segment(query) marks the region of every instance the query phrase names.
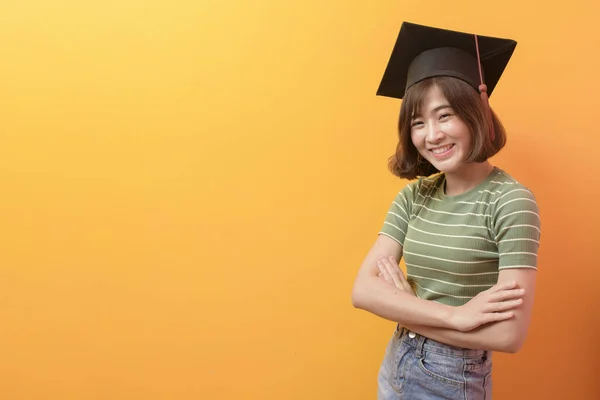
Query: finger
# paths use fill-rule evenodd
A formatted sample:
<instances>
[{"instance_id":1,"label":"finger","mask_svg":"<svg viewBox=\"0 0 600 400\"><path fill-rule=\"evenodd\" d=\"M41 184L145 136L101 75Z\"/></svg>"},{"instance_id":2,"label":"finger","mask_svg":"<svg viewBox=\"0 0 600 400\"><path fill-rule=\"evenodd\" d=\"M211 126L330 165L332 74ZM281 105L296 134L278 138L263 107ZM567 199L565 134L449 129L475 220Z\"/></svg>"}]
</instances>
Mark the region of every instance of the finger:
<instances>
[{"instance_id":1,"label":"finger","mask_svg":"<svg viewBox=\"0 0 600 400\"><path fill-rule=\"evenodd\" d=\"M396 274L399 281L404 291L410 293L414 292L413 288L408 281L405 275L404 276L404 271L399 267L398 263L392 255L390 258L389 256L389 261L393 266L393 272Z\"/></svg>"},{"instance_id":2,"label":"finger","mask_svg":"<svg viewBox=\"0 0 600 400\"><path fill-rule=\"evenodd\" d=\"M497 302L503 301L511 299L521 298L524 294L525 293L524 289L513 289L511 290L506 290L499 292L494 293L489 296L490 301Z\"/></svg>"},{"instance_id":3,"label":"finger","mask_svg":"<svg viewBox=\"0 0 600 400\"><path fill-rule=\"evenodd\" d=\"M402 283L401 281L397 270L400 268L394 266L387 258L382 258L381 262L385 269L388 275L390 276L394 283L396 287L401 288L402 288Z\"/></svg>"},{"instance_id":4,"label":"finger","mask_svg":"<svg viewBox=\"0 0 600 400\"><path fill-rule=\"evenodd\" d=\"M484 314L483 320L483 324L494 322L497 322L507 320L514 317L514 313L510 311L506 311L508 312L502 312L490 313Z\"/></svg>"},{"instance_id":5,"label":"finger","mask_svg":"<svg viewBox=\"0 0 600 400\"><path fill-rule=\"evenodd\" d=\"M386 281L399 288L396 282L388 269L383 262L379 262L379 267L382 275L384 276Z\"/></svg>"},{"instance_id":6,"label":"finger","mask_svg":"<svg viewBox=\"0 0 600 400\"><path fill-rule=\"evenodd\" d=\"M392 277L397 285L402 285L402 283L404 276L398 265L391 261L393 259L386 259L388 260L384 260L384 264L387 268L388 272Z\"/></svg>"},{"instance_id":7,"label":"finger","mask_svg":"<svg viewBox=\"0 0 600 400\"><path fill-rule=\"evenodd\" d=\"M487 304L483 306L482 311L486 314L500 313L513 310L523 304L523 300L520 299L518 300L502 301L497 303L493 303Z\"/></svg>"},{"instance_id":8,"label":"finger","mask_svg":"<svg viewBox=\"0 0 600 400\"><path fill-rule=\"evenodd\" d=\"M517 283L514 281L510 282L508 282L498 283L488 290L490 291L488 292L496 292L500 291L513 289L517 288Z\"/></svg>"},{"instance_id":9,"label":"finger","mask_svg":"<svg viewBox=\"0 0 600 400\"><path fill-rule=\"evenodd\" d=\"M382 280L386 280L387 282L385 275L383 273L379 272L378 275L378 277L382 279ZM393 283L392 281L391 283Z\"/></svg>"},{"instance_id":10,"label":"finger","mask_svg":"<svg viewBox=\"0 0 600 400\"><path fill-rule=\"evenodd\" d=\"M377 267L379 268L380 274L385 280L393 283L393 280L387 271L387 270L381 261L380 259L377 263Z\"/></svg>"},{"instance_id":11,"label":"finger","mask_svg":"<svg viewBox=\"0 0 600 400\"><path fill-rule=\"evenodd\" d=\"M397 274L399 280L404 290L408 292L413 292L414 290L410 283L408 281L405 275L403 270L399 267L398 263L395 261L394 257L390 257L390 261L394 267L394 270Z\"/></svg>"},{"instance_id":12,"label":"finger","mask_svg":"<svg viewBox=\"0 0 600 400\"><path fill-rule=\"evenodd\" d=\"M406 281L406 278L403 271L402 270L399 266L399 263L395 260L396 259L392 256L388 258L389 263L394 267L394 271L398 274L399 279L403 280L401 281Z\"/></svg>"},{"instance_id":13,"label":"finger","mask_svg":"<svg viewBox=\"0 0 600 400\"><path fill-rule=\"evenodd\" d=\"M522 299L516 299L518 300L514 300L508 301L495 303L491 304L487 307L486 307L489 311L498 312L507 311L515 308L519 306L523 303Z\"/></svg>"},{"instance_id":14,"label":"finger","mask_svg":"<svg viewBox=\"0 0 600 400\"><path fill-rule=\"evenodd\" d=\"M392 282L388 282L385 278L382 273L378 273L378 278L382 280L383 282L390 283L394 283Z\"/></svg>"}]
</instances>

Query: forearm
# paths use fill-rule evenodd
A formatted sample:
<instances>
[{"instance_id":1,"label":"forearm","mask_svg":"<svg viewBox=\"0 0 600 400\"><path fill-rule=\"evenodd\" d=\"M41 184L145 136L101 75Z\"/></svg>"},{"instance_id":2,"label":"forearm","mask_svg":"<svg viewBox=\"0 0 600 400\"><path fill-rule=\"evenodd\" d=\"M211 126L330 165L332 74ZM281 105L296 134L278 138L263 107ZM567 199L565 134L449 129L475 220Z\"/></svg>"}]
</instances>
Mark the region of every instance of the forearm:
<instances>
[{"instance_id":1,"label":"forearm","mask_svg":"<svg viewBox=\"0 0 600 400\"><path fill-rule=\"evenodd\" d=\"M364 276L355 283L352 295L352 301L354 306L386 319L405 325L420 325L444 328L451 328L452 307L418 298L395 287L376 277Z\"/></svg>"},{"instance_id":2,"label":"forearm","mask_svg":"<svg viewBox=\"0 0 600 400\"><path fill-rule=\"evenodd\" d=\"M452 329L442 329L421 324L409 324L403 325L408 329L427 337L448 344L465 348L487 350L510 353L517 353L524 343L527 336L532 310L535 288L535 271L514 269L500 272L499 282L517 281L521 288L526 288L523 303L520 307L513 309L514 316L509 319L482 325L475 329L465 332Z\"/></svg>"},{"instance_id":3,"label":"forearm","mask_svg":"<svg viewBox=\"0 0 600 400\"><path fill-rule=\"evenodd\" d=\"M407 329L426 337L447 344L464 348L495 351L509 353L516 353L520 348L523 341L523 336L517 334L518 330L513 320L508 320L487 324L467 332L463 332L452 329L421 325L411 324L402 325Z\"/></svg>"}]
</instances>

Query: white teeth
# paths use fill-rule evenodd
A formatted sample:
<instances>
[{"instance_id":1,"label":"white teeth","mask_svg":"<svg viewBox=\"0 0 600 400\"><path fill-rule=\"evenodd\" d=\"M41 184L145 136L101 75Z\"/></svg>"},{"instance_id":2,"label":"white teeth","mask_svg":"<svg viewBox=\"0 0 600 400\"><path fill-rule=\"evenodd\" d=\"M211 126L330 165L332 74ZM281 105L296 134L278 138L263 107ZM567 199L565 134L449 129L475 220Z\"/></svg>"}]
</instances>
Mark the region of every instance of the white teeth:
<instances>
[{"instance_id":1,"label":"white teeth","mask_svg":"<svg viewBox=\"0 0 600 400\"><path fill-rule=\"evenodd\" d=\"M452 146L453 145L448 145L446 146L437 148L430 150L435 154L439 154L449 150Z\"/></svg>"}]
</instances>

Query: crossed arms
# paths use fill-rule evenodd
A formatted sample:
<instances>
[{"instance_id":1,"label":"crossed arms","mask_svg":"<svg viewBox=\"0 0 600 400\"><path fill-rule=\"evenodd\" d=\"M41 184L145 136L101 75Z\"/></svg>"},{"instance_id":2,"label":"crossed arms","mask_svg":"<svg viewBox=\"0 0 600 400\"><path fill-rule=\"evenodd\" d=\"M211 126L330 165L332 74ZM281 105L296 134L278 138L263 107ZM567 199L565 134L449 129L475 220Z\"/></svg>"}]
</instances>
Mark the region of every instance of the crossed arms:
<instances>
[{"instance_id":1,"label":"crossed arms","mask_svg":"<svg viewBox=\"0 0 600 400\"><path fill-rule=\"evenodd\" d=\"M525 340L529 326L535 288L536 271L528 268L515 268L500 271L497 285L481 293L463 306L454 307L421 299L416 297L398 264L402 256L402 245L385 235L380 235L362 263L352 289L352 306L398 323L408 329L427 337L447 344L465 348L488 350L509 353L515 353L520 350Z\"/></svg>"}]
</instances>

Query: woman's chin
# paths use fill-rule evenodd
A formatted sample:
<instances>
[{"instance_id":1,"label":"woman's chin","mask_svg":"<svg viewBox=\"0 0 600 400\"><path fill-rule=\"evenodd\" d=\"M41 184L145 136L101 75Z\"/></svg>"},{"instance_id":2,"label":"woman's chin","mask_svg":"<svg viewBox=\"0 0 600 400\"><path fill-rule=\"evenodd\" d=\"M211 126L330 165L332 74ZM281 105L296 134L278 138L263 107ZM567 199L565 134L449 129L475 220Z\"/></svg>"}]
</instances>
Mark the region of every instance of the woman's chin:
<instances>
[{"instance_id":1,"label":"woman's chin","mask_svg":"<svg viewBox=\"0 0 600 400\"><path fill-rule=\"evenodd\" d=\"M443 163L437 162L439 163L432 163L433 166L439 171L446 174L454 172L458 170L463 165L460 163L447 163L441 162Z\"/></svg>"}]
</instances>

